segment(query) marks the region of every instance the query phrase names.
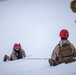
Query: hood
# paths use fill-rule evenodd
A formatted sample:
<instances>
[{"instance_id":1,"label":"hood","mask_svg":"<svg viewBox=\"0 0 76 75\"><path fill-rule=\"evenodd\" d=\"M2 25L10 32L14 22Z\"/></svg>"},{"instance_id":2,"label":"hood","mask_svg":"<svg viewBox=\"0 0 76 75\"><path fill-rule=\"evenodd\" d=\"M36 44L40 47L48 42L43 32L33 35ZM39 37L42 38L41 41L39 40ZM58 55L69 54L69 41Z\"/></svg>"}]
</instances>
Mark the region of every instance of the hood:
<instances>
[{"instance_id":1,"label":"hood","mask_svg":"<svg viewBox=\"0 0 76 75\"><path fill-rule=\"evenodd\" d=\"M61 47L70 43L69 40L60 40L59 43Z\"/></svg>"}]
</instances>

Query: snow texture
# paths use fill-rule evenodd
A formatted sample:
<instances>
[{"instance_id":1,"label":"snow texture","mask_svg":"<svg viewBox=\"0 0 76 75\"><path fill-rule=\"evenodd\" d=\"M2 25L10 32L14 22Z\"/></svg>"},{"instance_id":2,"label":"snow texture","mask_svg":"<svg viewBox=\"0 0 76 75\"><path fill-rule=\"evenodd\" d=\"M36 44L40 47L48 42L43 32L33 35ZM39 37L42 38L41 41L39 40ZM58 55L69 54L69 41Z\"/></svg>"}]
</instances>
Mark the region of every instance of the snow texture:
<instances>
[{"instance_id":1,"label":"snow texture","mask_svg":"<svg viewBox=\"0 0 76 75\"><path fill-rule=\"evenodd\" d=\"M75 16L76 14L72 12L72 11L70 8L70 4L72 0L0 0L0 75L76 75L76 62L71 63L67 64L61 64L57 66L54 67L49 65L48 60L48 58L51 58L51 55L53 50L60 40L59 34L60 30L65 28L66 29L69 31L69 38L68 38L72 44L76 47L76 38L75 34L76 30ZM19 60L3 62L3 58L5 54L9 55L11 54L14 43L20 43L23 49L25 50L26 54L27 57Z\"/></svg>"}]
</instances>

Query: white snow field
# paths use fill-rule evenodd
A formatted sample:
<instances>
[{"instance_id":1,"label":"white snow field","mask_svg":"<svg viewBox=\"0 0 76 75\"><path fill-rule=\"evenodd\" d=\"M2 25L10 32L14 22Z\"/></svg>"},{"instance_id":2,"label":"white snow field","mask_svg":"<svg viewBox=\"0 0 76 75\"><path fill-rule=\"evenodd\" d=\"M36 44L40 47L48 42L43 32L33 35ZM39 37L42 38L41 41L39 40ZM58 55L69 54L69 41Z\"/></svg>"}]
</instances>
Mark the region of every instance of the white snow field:
<instances>
[{"instance_id":1,"label":"white snow field","mask_svg":"<svg viewBox=\"0 0 76 75\"><path fill-rule=\"evenodd\" d=\"M76 13L72 12L72 11L70 8L70 4L72 0L0 0L0 75L76 75L76 62L71 63L67 64L61 64L57 66L54 67L49 65L48 60L48 58L51 58L51 55L53 50L60 40L59 34L60 30L65 28L66 29L69 31L69 36L68 40L76 47L76 34L75 36L76 28L75 18ZM3 62L3 58L5 54L9 55L11 54L14 43L20 43L23 49L25 50L26 54L27 57L19 60Z\"/></svg>"}]
</instances>

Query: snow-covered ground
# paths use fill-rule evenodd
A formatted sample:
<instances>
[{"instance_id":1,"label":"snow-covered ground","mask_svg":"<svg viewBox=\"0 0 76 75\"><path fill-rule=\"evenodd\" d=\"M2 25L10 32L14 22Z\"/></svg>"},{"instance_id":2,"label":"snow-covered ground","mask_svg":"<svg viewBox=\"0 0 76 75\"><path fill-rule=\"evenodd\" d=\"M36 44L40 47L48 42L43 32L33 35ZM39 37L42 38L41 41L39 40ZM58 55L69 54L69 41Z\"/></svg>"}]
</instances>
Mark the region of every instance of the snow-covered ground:
<instances>
[{"instance_id":1,"label":"snow-covered ground","mask_svg":"<svg viewBox=\"0 0 76 75\"><path fill-rule=\"evenodd\" d=\"M72 44L76 47L76 38L75 34L76 30L75 16L76 14L72 12L72 11L70 8L70 2L73 0L4 0L2 1L0 0L0 75L20 75L43 75L41 74L48 75L75 75L76 73L76 66L75 68L76 63L76 62L75 62L68 64L62 64L55 67L50 67L47 59L51 57L52 52L54 48L59 41L60 40L59 33L61 29L66 28L69 32L70 34L69 39ZM9 55L11 54L14 43L21 43L22 48L25 50L27 57L23 59L12 61L3 62L3 58L5 54ZM39 61L38 59L39 57L40 59ZM37 59L33 59L34 58L35 58Z\"/></svg>"}]
</instances>

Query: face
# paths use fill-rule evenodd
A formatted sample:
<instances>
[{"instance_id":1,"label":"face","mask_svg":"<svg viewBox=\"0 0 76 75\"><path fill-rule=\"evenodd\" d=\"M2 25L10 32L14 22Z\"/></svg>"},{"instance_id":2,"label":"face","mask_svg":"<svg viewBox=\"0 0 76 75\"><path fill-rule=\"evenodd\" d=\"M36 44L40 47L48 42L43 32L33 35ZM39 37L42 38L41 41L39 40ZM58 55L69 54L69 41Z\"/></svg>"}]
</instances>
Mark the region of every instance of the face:
<instances>
[{"instance_id":1,"label":"face","mask_svg":"<svg viewBox=\"0 0 76 75\"><path fill-rule=\"evenodd\" d=\"M21 48L19 46L14 48L16 49L15 50L17 51Z\"/></svg>"}]
</instances>

